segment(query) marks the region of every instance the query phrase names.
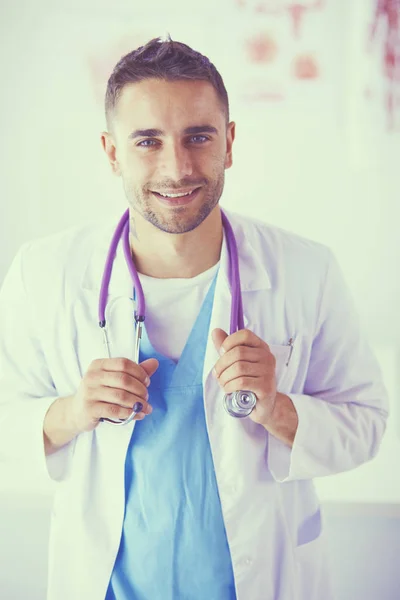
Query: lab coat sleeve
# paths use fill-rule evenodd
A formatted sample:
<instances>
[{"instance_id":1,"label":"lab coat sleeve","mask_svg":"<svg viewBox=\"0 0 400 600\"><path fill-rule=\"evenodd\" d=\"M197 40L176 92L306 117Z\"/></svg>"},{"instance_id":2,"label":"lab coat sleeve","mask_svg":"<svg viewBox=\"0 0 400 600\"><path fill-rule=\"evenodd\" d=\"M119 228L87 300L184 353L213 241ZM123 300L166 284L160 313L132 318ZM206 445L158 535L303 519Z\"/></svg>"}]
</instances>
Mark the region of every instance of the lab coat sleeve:
<instances>
[{"instance_id":1,"label":"lab coat sleeve","mask_svg":"<svg viewBox=\"0 0 400 600\"><path fill-rule=\"evenodd\" d=\"M319 310L303 393L288 393L298 414L298 426L292 448L270 434L268 449L268 467L276 481L281 482L331 475L352 469L374 458L378 451L385 430L388 413L388 399L379 366L362 331L359 318L351 295L337 261L329 250L328 268L323 283Z\"/></svg>"},{"instance_id":2,"label":"lab coat sleeve","mask_svg":"<svg viewBox=\"0 0 400 600\"><path fill-rule=\"evenodd\" d=\"M38 329L33 306L24 284L23 255L29 249L26 243L17 254L7 274L0 292L0 463L12 468L16 474L29 473L29 478L39 481L59 481L66 476L68 461L74 448L74 440L47 458L44 451L43 428L44 418L51 404L59 397L48 370L38 334Z\"/></svg>"}]
</instances>

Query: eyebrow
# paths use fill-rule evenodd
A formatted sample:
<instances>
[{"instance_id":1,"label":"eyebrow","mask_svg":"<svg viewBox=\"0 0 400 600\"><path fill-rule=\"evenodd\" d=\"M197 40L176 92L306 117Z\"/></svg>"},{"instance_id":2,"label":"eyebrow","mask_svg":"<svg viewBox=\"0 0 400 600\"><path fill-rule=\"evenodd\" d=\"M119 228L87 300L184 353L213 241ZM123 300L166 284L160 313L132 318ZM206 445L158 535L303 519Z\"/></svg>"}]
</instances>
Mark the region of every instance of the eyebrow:
<instances>
[{"instance_id":1,"label":"eyebrow","mask_svg":"<svg viewBox=\"0 0 400 600\"><path fill-rule=\"evenodd\" d=\"M138 137L160 137L165 136L165 132L159 129L136 129L129 135L129 139L134 139ZM186 128L183 133L186 135L194 135L202 133L211 133L218 134L218 130L214 127L210 125L203 125L199 126L194 126Z\"/></svg>"}]
</instances>

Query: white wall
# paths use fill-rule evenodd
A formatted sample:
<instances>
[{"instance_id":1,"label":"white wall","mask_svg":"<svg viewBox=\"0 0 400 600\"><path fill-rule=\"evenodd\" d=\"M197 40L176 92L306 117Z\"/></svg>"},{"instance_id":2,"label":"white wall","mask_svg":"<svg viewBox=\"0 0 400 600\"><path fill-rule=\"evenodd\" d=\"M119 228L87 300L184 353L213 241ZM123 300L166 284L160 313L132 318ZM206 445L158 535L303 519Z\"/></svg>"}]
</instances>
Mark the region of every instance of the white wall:
<instances>
[{"instance_id":1,"label":"white wall","mask_svg":"<svg viewBox=\"0 0 400 600\"><path fill-rule=\"evenodd\" d=\"M77 2L60 3L56 11L48 1L24 8L3 8L1 67L3 91L0 101L3 139L0 178L2 183L0 279L21 242L83 221L123 212L125 202L119 182L110 176L98 135L104 126L101 92L111 68L123 53L151 37L169 31L173 38L188 42L211 57L221 71L231 96L232 116L238 126L233 168L228 173L222 204L330 245L335 251L355 297L366 331L387 372L393 370L392 361L397 361L400 326L398 306L400 297L396 274L400 256L397 231L400 173L397 165L400 154L400 132L371 137L371 124L361 121L357 84L363 69L363 54L353 42L361 39L362 29L357 24L368 3L328 2L326 13L311 13L304 21L300 50L318 49L323 75L319 84L306 88L289 81L284 72L296 48L287 18L269 20L251 11L251 1L244 12L232 10L236 3L224 0L216 10L211 2L204 3L200 13L196 3L174 3L152 3L151 19L145 9L128 8L124 2L114 3L112 11L105 2L85 2L83 10ZM279 32L286 57L270 79L287 92L287 101L280 103L250 103L243 100L243 88L251 89L252 82L262 80L261 72L245 66L242 43L255 31ZM393 445L400 428L400 418L396 400L393 404ZM365 483L374 498L376 486ZM400 500L398 489L390 498ZM392 394L397 395L397 381Z\"/></svg>"},{"instance_id":2,"label":"white wall","mask_svg":"<svg viewBox=\"0 0 400 600\"><path fill-rule=\"evenodd\" d=\"M400 190L400 132L387 134L382 125L382 112L377 108L369 114L359 95L367 69L362 48L362 21L373 2L328 0L325 16L310 14L304 22L303 37L298 43L291 40L289 20L272 20L251 10L251 1L244 12L234 11L235 0L197 2L180 0L152 1L150 9L120 0L111 4L102 0L58 2L56 9L49 0L34 3L27 1L0 7L0 51L2 143L0 167L1 197L1 232L0 281L22 242L83 221L121 214L125 205L119 182L110 176L98 136L104 125L100 99L101 83L119 57L140 43L165 32L210 56L222 73L231 97L232 117L238 124L233 168L228 173L223 205L327 244L335 251L354 295L367 334L379 357L391 397L392 414L381 452L373 462L354 471L316 481L322 501L400 504L400 480L397 467L400 445L399 375L400 296L397 278L399 259L398 229ZM259 30L281 36L283 57L278 70L264 72L269 85L276 85L288 94L284 103L250 103L244 99L244 90L251 91L254 82L260 85L262 71L245 65L242 50L244 41ZM298 45L301 51L318 50L323 69L320 84L306 86L290 81L283 70ZM17 482L6 468L0 465L0 492L23 494L27 504L47 503L52 490L40 487L34 499L28 492L32 482ZM3 539L0 543L0 564L8 556Z\"/></svg>"}]
</instances>

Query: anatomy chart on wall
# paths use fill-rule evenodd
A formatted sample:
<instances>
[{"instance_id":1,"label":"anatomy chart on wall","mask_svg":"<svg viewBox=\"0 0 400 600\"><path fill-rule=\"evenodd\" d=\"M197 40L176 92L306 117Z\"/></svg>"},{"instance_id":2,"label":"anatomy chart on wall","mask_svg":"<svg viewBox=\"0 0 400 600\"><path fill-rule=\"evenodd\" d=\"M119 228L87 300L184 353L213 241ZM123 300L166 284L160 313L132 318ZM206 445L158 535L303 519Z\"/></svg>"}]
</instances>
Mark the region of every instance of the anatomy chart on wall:
<instances>
[{"instance_id":1,"label":"anatomy chart on wall","mask_svg":"<svg viewBox=\"0 0 400 600\"><path fill-rule=\"evenodd\" d=\"M368 102L379 103L384 114L384 126L389 131L400 131L400 0L373 0L370 13L368 17L369 23L367 29L367 59L370 63L369 77L365 85L365 96Z\"/></svg>"},{"instance_id":2,"label":"anatomy chart on wall","mask_svg":"<svg viewBox=\"0 0 400 600\"><path fill-rule=\"evenodd\" d=\"M256 108L275 104L298 111L318 109L324 111L329 111L338 91L335 67L337 60L338 27L339 25L337 5L330 0L304 0L298 3L291 0L232 0L232 13L235 13L241 24L230 31L228 59L235 64L235 77L230 78L235 86L234 93L242 104Z\"/></svg>"},{"instance_id":3,"label":"anatomy chart on wall","mask_svg":"<svg viewBox=\"0 0 400 600\"><path fill-rule=\"evenodd\" d=\"M327 0L303 0L303 2L292 2L285 0L235 0L236 5L239 9L243 9L248 14L281 16L285 16L291 20L292 24L293 35L298 38L301 36L301 27L306 16L311 12L318 10L323 9Z\"/></svg>"},{"instance_id":4,"label":"anatomy chart on wall","mask_svg":"<svg viewBox=\"0 0 400 600\"><path fill-rule=\"evenodd\" d=\"M326 0L223 0L223 17L204 12L196 20L183 15L165 18L140 19L140 27L135 20L97 20L96 27L85 37L82 52L98 105L103 103L106 81L113 67L122 55L158 35L171 34L172 38L186 43L210 57L223 76L234 111L249 119L262 117L266 126L278 116L290 120L293 127L319 118L324 119L328 131L347 122L352 153L359 152L358 162L365 162L368 145L376 146L376 135L396 135L399 129L400 99L400 37L399 14L400 0L353 0L350 4Z\"/></svg>"},{"instance_id":5,"label":"anatomy chart on wall","mask_svg":"<svg viewBox=\"0 0 400 600\"><path fill-rule=\"evenodd\" d=\"M400 152L400 0L354 0L351 11L351 45L349 45L349 61L347 97L348 101L348 124L350 157L352 162L358 166L386 164L394 159L395 154Z\"/></svg>"},{"instance_id":6,"label":"anatomy chart on wall","mask_svg":"<svg viewBox=\"0 0 400 600\"><path fill-rule=\"evenodd\" d=\"M169 32L172 38L186 43L210 57L222 74L233 105L242 110L249 111L271 107L273 111L299 113L306 111L324 113L330 116L337 110L337 99L343 91L337 77L340 73L338 57L340 22L340 12L333 0L304 0L298 3L291 0L224 0L224 19L213 17L212 11L194 20L182 15L168 21L157 18L152 27L134 26L130 23L121 24L120 31L101 35L97 34L99 43L89 44L86 54L93 84L98 98L103 94L105 78L119 56L154 36Z\"/></svg>"}]
</instances>

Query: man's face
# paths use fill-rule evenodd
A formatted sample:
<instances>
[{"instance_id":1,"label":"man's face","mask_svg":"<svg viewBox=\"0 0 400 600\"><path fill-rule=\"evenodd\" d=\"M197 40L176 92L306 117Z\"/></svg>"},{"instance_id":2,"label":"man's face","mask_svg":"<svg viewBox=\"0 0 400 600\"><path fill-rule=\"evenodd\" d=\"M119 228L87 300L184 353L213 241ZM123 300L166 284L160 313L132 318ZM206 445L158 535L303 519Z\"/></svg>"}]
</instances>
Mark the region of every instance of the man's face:
<instances>
[{"instance_id":1,"label":"man's face","mask_svg":"<svg viewBox=\"0 0 400 600\"><path fill-rule=\"evenodd\" d=\"M205 81L167 81L155 79L149 79L125 86L114 110L112 133L103 136L103 144L115 173L122 176L125 192L130 208L138 212L149 222L161 230L171 233L184 233L192 230L202 223L218 203L224 187L224 171L232 165L232 146L235 129L234 122L227 125L224 110L212 85ZM182 197L168 198L164 195L189 194Z\"/></svg>"}]
</instances>

